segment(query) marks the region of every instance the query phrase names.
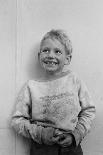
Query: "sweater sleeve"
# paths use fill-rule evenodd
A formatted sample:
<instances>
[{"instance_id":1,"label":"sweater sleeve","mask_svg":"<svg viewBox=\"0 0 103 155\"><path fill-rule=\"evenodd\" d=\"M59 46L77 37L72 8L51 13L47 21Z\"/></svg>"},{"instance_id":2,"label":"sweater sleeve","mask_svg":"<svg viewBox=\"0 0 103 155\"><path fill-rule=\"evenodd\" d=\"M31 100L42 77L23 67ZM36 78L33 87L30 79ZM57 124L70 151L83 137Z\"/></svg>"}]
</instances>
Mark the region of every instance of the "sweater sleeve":
<instances>
[{"instance_id":1,"label":"sweater sleeve","mask_svg":"<svg viewBox=\"0 0 103 155\"><path fill-rule=\"evenodd\" d=\"M36 141L39 143L42 143L40 142L41 136L40 134L42 129L41 127L36 125L37 124L32 124L30 123L31 117L31 102L32 104L31 100L30 91L28 84L26 83L21 90L17 98L16 103L15 111L14 112L11 119L11 125L15 130L17 133L25 137L34 139Z\"/></svg>"},{"instance_id":2,"label":"sweater sleeve","mask_svg":"<svg viewBox=\"0 0 103 155\"><path fill-rule=\"evenodd\" d=\"M81 81L80 81L79 85L79 89L78 93L79 101L81 108L81 110L78 116L78 121L74 131L72 132L74 133L72 133L75 139L76 145L77 146L87 134L90 131L92 122L95 117L95 107L93 103L90 95L85 84Z\"/></svg>"}]
</instances>

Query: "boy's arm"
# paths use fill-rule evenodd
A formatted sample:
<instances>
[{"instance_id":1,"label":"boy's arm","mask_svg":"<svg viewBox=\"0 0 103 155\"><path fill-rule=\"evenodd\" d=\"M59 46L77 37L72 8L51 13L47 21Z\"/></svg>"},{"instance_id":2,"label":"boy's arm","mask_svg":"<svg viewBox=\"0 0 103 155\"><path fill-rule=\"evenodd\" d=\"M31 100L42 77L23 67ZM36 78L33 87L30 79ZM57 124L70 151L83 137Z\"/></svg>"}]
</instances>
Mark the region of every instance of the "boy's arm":
<instances>
[{"instance_id":1,"label":"boy's arm","mask_svg":"<svg viewBox=\"0 0 103 155\"><path fill-rule=\"evenodd\" d=\"M84 83L82 82L80 82L78 95L81 108L81 111L78 116L78 122L75 128L75 129L72 133L75 139L76 145L78 145L87 134L90 130L92 122L95 116L95 106L94 106L88 91Z\"/></svg>"},{"instance_id":2,"label":"boy's arm","mask_svg":"<svg viewBox=\"0 0 103 155\"><path fill-rule=\"evenodd\" d=\"M17 98L15 110L12 116L11 121L11 125L15 130L18 134L20 134L25 137L34 139L36 141L40 143L41 143L40 141L41 137L41 133L42 127L40 126L35 125L37 124L31 124L30 122L31 116L30 112L31 108L31 96L29 88L27 84L26 83L20 92Z\"/></svg>"}]
</instances>

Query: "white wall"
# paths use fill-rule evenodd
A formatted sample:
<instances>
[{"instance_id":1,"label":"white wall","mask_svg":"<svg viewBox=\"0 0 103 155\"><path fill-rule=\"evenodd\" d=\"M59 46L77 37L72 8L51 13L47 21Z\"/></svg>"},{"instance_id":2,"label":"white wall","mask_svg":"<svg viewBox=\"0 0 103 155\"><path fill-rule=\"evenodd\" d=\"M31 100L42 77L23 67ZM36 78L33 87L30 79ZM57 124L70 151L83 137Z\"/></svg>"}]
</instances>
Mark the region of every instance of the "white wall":
<instances>
[{"instance_id":1,"label":"white wall","mask_svg":"<svg viewBox=\"0 0 103 155\"><path fill-rule=\"evenodd\" d=\"M15 153L15 137L9 127L9 121L12 108L14 103L13 103L15 95L15 61L16 43L16 19L15 21L16 13L16 2L15 0L11 0L11 2L8 0L0 0L0 155L14 155Z\"/></svg>"},{"instance_id":2,"label":"white wall","mask_svg":"<svg viewBox=\"0 0 103 155\"><path fill-rule=\"evenodd\" d=\"M40 71L38 71L36 56L39 42L44 34L52 28L60 28L65 29L68 33L73 43L73 57L72 61L71 68L78 73L81 78L85 81L90 91L96 106L96 118L93 124L91 132L87 137L83 140L82 145L84 151L84 155L103 155L103 133L102 135L103 125L102 121L103 113L103 73L103 68L102 70L103 62L103 53L102 55L103 47L102 43L103 37L103 29L102 31L103 23L103 1L101 0L61 0L0 0L0 65L0 104L0 155L28 155L29 145L27 141L23 138L16 135L9 126L9 122L11 115L15 102L15 98L19 90L24 82L28 79L36 78L40 76Z\"/></svg>"}]
</instances>

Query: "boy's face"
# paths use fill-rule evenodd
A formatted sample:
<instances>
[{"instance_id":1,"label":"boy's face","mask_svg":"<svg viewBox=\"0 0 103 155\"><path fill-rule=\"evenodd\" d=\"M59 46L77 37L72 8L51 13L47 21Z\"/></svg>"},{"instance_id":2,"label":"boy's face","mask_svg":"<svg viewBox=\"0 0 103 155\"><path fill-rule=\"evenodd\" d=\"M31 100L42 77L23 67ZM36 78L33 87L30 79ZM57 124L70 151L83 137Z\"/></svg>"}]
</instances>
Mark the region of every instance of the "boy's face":
<instances>
[{"instance_id":1,"label":"boy's face","mask_svg":"<svg viewBox=\"0 0 103 155\"><path fill-rule=\"evenodd\" d=\"M63 68L67 61L67 55L65 49L65 47L56 39L54 39L48 38L44 40L41 46L41 48L39 56L39 61L41 66L46 72L51 74L52 73L53 75L61 72Z\"/></svg>"}]
</instances>

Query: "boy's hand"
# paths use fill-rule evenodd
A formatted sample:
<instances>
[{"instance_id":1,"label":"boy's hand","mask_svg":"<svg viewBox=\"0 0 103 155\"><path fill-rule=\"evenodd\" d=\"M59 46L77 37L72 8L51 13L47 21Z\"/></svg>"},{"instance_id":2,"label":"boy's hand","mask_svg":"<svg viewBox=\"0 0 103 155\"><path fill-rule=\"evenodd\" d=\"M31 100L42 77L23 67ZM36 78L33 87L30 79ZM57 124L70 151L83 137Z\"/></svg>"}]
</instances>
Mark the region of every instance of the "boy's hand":
<instances>
[{"instance_id":1,"label":"boy's hand","mask_svg":"<svg viewBox=\"0 0 103 155\"><path fill-rule=\"evenodd\" d=\"M53 136L53 141L63 147L66 147L71 145L73 141L73 138L71 134L67 133L63 133L59 135L58 135L54 137Z\"/></svg>"},{"instance_id":2,"label":"boy's hand","mask_svg":"<svg viewBox=\"0 0 103 155\"><path fill-rule=\"evenodd\" d=\"M71 145L73 141L73 138L71 134L63 134L62 136L61 134L60 140L59 138L58 144L62 146L62 147L66 147Z\"/></svg>"},{"instance_id":3,"label":"boy's hand","mask_svg":"<svg viewBox=\"0 0 103 155\"><path fill-rule=\"evenodd\" d=\"M29 133L32 139L36 142L40 144L42 143L41 140L41 135L43 126L42 128L42 126L38 126L34 124L31 124L29 128Z\"/></svg>"},{"instance_id":4,"label":"boy's hand","mask_svg":"<svg viewBox=\"0 0 103 155\"><path fill-rule=\"evenodd\" d=\"M52 141L53 136L55 131L55 129L51 127L43 127L42 129L42 133L41 138L42 136L42 142L45 144L50 145L54 144L54 141Z\"/></svg>"}]
</instances>

